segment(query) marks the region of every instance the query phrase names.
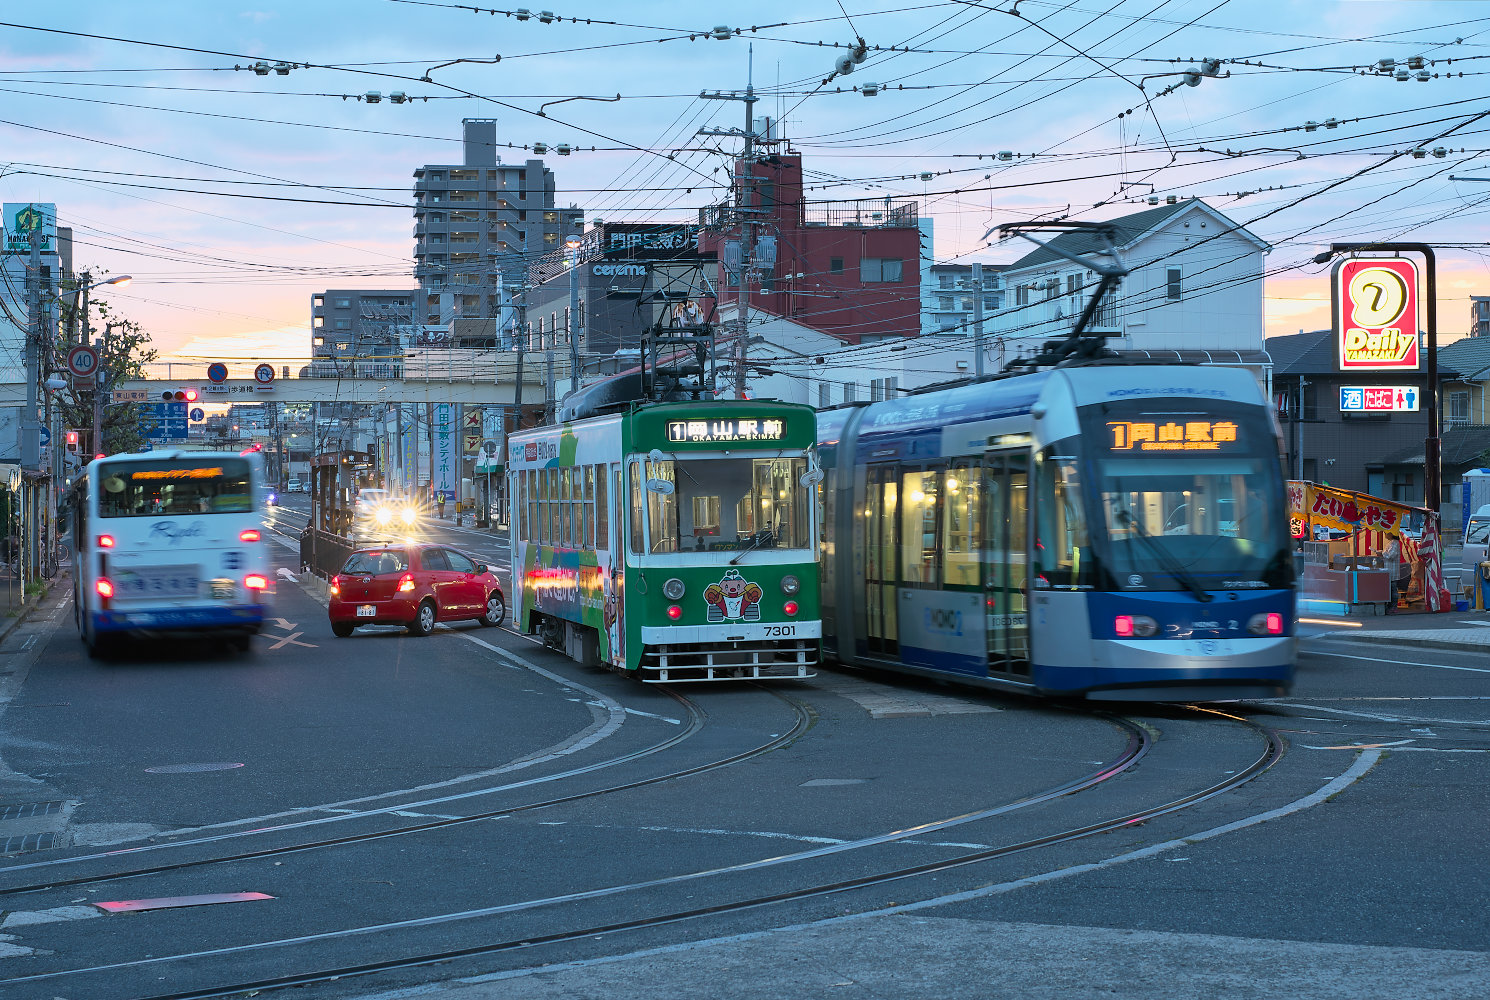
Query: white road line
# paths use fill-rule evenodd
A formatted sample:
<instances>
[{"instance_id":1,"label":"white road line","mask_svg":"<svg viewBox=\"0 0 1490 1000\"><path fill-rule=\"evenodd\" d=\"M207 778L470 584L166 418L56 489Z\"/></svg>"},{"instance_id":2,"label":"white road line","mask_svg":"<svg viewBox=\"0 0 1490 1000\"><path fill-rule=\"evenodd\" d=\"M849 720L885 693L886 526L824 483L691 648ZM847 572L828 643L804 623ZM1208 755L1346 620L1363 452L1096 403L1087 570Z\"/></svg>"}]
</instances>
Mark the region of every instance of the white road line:
<instances>
[{"instance_id":1,"label":"white road line","mask_svg":"<svg viewBox=\"0 0 1490 1000\"><path fill-rule=\"evenodd\" d=\"M1417 661L1406 661L1332 652L1313 649L1309 650L1300 650L1301 654L1358 660L1399 665L1406 665L1438 668L1443 669L1490 674L1490 669L1458 666Z\"/></svg>"},{"instance_id":2,"label":"white road line","mask_svg":"<svg viewBox=\"0 0 1490 1000\"><path fill-rule=\"evenodd\" d=\"M629 714L656 719L675 725L682 725L681 720L671 718L627 707L625 711Z\"/></svg>"},{"instance_id":3,"label":"white road line","mask_svg":"<svg viewBox=\"0 0 1490 1000\"><path fill-rule=\"evenodd\" d=\"M712 945L757 940L776 935L789 935L827 926L940 907L952 903L1006 893L1024 887L1102 870L1131 861L1145 858L1285 816L1317 805L1342 791L1366 774L1381 757L1381 750L1367 750L1347 770L1313 793L1277 808L1195 834L1111 857L1098 862L1059 869L1034 876L913 903L893 906L806 923L669 945L621 954L458 979L458 983L473 984L528 977L536 974L548 976L570 969L604 965L665 954L695 951Z\"/></svg>"}]
</instances>

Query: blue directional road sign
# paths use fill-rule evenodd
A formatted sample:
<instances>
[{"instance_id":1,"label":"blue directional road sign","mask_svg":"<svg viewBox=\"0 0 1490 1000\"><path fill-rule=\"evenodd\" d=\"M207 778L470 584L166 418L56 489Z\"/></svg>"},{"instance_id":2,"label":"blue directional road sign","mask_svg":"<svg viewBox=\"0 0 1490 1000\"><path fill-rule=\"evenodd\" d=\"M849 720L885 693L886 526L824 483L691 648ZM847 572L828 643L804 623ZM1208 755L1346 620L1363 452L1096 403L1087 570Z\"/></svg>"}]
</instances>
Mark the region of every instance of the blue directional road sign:
<instances>
[{"instance_id":1,"label":"blue directional road sign","mask_svg":"<svg viewBox=\"0 0 1490 1000\"><path fill-rule=\"evenodd\" d=\"M188 403L175 401L144 404L140 406L140 428L145 437L154 440L185 439L188 435Z\"/></svg>"},{"instance_id":2,"label":"blue directional road sign","mask_svg":"<svg viewBox=\"0 0 1490 1000\"><path fill-rule=\"evenodd\" d=\"M205 418L205 410L199 407L191 409L189 417L192 422L202 422Z\"/></svg>"}]
</instances>

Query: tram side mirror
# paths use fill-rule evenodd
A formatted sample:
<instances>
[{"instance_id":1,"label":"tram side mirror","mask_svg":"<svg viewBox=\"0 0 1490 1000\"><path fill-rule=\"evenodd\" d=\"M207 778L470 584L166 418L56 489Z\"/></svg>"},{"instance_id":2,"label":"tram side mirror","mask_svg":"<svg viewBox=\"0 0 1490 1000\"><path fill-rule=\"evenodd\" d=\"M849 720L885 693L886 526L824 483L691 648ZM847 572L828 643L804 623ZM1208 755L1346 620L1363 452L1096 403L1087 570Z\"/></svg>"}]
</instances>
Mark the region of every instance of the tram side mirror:
<instances>
[{"instance_id":1,"label":"tram side mirror","mask_svg":"<svg viewBox=\"0 0 1490 1000\"><path fill-rule=\"evenodd\" d=\"M803 488L812 488L824 479L824 473L820 468L814 467L803 474L800 478L799 483Z\"/></svg>"},{"instance_id":2,"label":"tram side mirror","mask_svg":"<svg viewBox=\"0 0 1490 1000\"><path fill-rule=\"evenodd\" d=\"M672 495L675 491L675 486L673 482L667 480L657 479L648 479L646 482L646 489L650 492L656 493L662 495Z\"/></svg>"}]
</instances>

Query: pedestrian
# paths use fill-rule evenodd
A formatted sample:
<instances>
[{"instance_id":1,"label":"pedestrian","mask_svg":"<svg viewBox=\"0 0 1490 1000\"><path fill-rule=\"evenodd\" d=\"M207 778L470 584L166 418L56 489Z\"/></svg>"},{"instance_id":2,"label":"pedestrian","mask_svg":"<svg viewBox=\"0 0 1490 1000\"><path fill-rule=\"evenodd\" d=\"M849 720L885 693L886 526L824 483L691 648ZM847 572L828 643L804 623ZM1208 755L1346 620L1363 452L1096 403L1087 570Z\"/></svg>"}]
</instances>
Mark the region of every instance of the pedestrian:
<instances>
[{"instance_id":1,"label":"pedestrian","mask_svg":"<svg viewBox=\"0 0 1490 1000\"><path fill-rule=\"evenodd\" d=\"M437 507L438 517L443 519L445 515L446 496L444 491L437 491Z\"/></svg>"}]
</instances>

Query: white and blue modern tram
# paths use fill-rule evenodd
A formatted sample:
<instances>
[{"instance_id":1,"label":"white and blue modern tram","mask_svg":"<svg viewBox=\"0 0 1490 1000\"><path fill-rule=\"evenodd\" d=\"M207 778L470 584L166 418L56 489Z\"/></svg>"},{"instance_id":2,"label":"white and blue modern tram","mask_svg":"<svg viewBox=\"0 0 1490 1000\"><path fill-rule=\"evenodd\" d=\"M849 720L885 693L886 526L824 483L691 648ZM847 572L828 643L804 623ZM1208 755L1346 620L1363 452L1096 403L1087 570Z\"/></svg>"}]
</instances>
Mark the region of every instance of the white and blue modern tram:
<instances>
[{"instance_id":1,"label":"white and blue modern tram","mask_svg":"<svg viewBox=\"0 0 1490 1000\"><path fill-rule=\"evenodd\" d=\"M1023 374L819 414L819 448L823 469L823 607L825 656L847 665L873 666L1039 694L1103 700L1180 701L1273 696L1289 689L1295 667L1294 576L1276 422L1255 377L1241 369L1100 362Z\"/></svg>"}]
</instances>

